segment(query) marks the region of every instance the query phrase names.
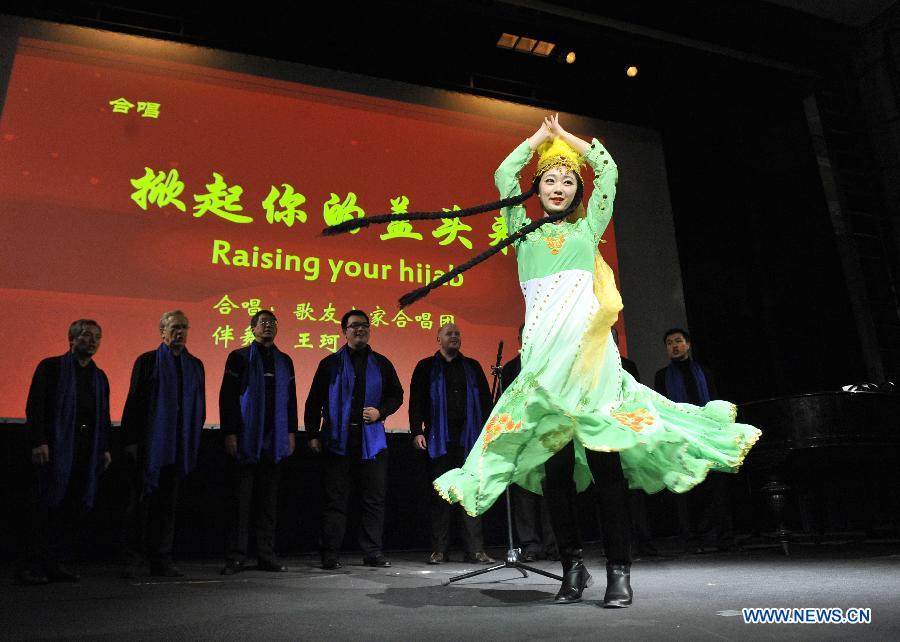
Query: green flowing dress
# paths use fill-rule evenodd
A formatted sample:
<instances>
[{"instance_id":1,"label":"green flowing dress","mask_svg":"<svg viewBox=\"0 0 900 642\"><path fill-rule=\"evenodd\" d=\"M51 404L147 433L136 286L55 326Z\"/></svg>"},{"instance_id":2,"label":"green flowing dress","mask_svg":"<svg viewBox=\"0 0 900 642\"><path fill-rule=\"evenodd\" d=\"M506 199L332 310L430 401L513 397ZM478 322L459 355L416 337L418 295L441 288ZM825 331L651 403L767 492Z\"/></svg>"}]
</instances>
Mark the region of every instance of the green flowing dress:
<instances>
[{"instance_id":1,"label":"green flowing dress","mask_svg":"<svg viewBox=\"0 0 900 642\"><path fill-rule=\"evenodd\" d=\"M447 472L433 482L437 492L450 503L460 502L469 515L482 515L512 482L540 494L545 461L574 438L576 455L574 477L579 492L592 482L584 450L618 451L629 487L652 493L665 488L682 493L703 481L709 471L736 472L761 433L757 428L735 422L737 408L731 403L715 399L702 407L673 402L635 381L621 366L620 356L609 331L622 307L613 274L596 249L612 214L618 172L607 150L595 139L583 158L595 172L594 187L583 219L544 226L515 243L519 278L526 305L521 355L522 372L502 394L463 467ZM494 174L497 186L503 198L520 194L519 174L534 153L525 141L506 158ZM530 222L522 205L502 210L511 234Z\"/></svg>"}]
</instances>

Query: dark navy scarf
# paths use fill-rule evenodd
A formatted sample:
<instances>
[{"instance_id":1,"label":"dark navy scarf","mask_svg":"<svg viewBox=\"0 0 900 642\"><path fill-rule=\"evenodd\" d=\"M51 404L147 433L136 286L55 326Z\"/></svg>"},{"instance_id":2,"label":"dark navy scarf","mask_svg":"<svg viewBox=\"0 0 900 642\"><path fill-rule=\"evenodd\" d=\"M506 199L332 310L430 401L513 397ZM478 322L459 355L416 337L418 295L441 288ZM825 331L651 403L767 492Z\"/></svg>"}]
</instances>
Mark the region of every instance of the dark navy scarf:
<instances>
[{"instance_id":1,"label":"dark navy scarf","mask_svg":"<svg viewBox=\"0 0 900 642\"><path fill-rule=\"evenodd\" d=\"M192 471L196 464L201 432L205 418L205 384L201 363L189 354L186 348L181 351L182 381L181 426L176 427L178 400L178 378L175 357L164 342L156 351L155 378L149 401L149 412L146 448L147 456L144 472L144 494L151 494L158 488L160 469L165 466L175 465L179 474L183 476Z\"/></svg>"},{"instance_id":2,"label":"dark navy scarf","mask_svg":"<svg viewBox=\"0 0 900 642\"><path fill-rule=\"evenodd\" d=\"M266 396L265 372L263 358L257 342L253 341L249 347L246 389L239 399L243 423L243 428L240 434L238 461L245 464L257 464L264 453L272 456L276 464L289 454L288 436L289 432L288 419L289 388L291 375L287 357L272 345L275 376L274 444L267 444L265 438Z\"/></svg>"},{"instance_id":3,"label":"dark navy scarf","mask_svg":"<svg viewBox=\"0 0 900 642\"><path fill-rule=\"evenodd\" d=\"M672 362L666 369L665 379L667 396L670 400L682 403L689 403L684 377L679 367ZM700 405L704 405L710 401L710 396L707 382L702 369L693 359L689 359L690 368L695 379Z\"/></svg>"},{"instance_id":4,"label":"dark navy scarf","mask_svg":"<svg viewBox=\"0 0 900 642\"><path fill-rule=\"evenodd\" d=\"M429 456L433 459L446 455L450 438L447 417L446 382L444 374L446 362L439 350L435 356L430 376L431 420L428 448ZM456 358L462 359L466 382L466 417L465 424L460 436L460 444L464 449L466 457L479 435L482 425L482 411L474 369L460 352Z\"/></svg>"},{"instance_id":5,"label":"dark navy scarf","mask_svg":"<svg viewBox=\"0 0 900 642\"><path fill-rule=\"evenodd\" d=\"M40 497L50 507L57 507L65 497L72 470L75 447L77 395L76 368L81 367L72 353L68 352L60 357L60 374L56 389L54 420L48 431L49 463L41 468L40 479ZM107 449L105 418L109 416L109 387L99 368L94 367L95 406L94 411L95 423L91 432L90 459L91 466L86 477L84 493L80 500L89 508L93 506L99 478L104 466L104 453Z\"/></svg>"},{"instance_id":6,"label":"dark navy scarf","mask_svg":"<svg viewBox=\"0 0 900 642\"><path fill-rule=\"evenodd\" d=\"M337 366L333 372L329 386L328 409L329 421L327 446L330 451L339 455L346 455L352 397L355 380L354 368L350 358L349 349L346 344L336 353ZM369 424L363 423L362 430L362 458L366 460L374 459L376 455L387 447L383 420ZM366 383L364 407L377 407L381 401L382 389L381 370L373 351L369 350L366 368Z\"/></svg>"}]
</instances>

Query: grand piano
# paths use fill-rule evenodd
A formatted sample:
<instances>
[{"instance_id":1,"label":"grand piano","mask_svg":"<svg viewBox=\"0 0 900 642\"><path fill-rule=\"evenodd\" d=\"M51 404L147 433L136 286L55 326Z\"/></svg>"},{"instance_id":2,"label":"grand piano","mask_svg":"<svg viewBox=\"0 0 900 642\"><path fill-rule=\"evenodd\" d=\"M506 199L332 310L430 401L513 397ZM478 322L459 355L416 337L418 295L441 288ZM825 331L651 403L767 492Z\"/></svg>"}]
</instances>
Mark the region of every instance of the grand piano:
<instances>
[{"instance_id":1,"label":"grand piano","mask_svg":"<svg viewBox=\"0 0 900 642\"><path fill-rule=\"evenodd\" d=\"M879 478L894 482L887 487L897 489L900 467L900 394L868 391L855 392L835 391L781 397L746 403L739 406L739 421L756 426L762 430L762 436L745 461L744 470L750 473L753 486L761 491L774 521L776 535L785 554L789 554L793 534L786 525L788 507L799 507L801 525L804 530L825 531L824 520L815 520L810 516L829 499L828 493L843 492L851 494L862 512L885 510L884 487Z\"/></svg>"}]
</instances>

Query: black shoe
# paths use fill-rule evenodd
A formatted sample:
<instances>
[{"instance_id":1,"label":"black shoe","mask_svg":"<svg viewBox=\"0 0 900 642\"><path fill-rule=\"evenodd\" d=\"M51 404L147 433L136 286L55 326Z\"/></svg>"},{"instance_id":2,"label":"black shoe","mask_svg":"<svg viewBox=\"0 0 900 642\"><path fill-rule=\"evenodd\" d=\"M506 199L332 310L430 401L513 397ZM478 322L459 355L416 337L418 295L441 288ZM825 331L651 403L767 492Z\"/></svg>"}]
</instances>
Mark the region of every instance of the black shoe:
<instances>
[{"instance_id":1,"label":"black shoe","mask_svg":"<svg viewBox=\"0 0 900 642\"><path fill-rule=\"evenodd\" d=\"M31 569L20 570L16 575L16 579L19 584L29 586L44 585L49 583L49 579L43 572Z\"/></svg>"},{"instance_id":2,"label":"black shoe","mask_svg":"<svg viewBox=\"0 0 900 642\"><path fill-rule=\"evenodd\" d=\"M592 578L584 565L581 559L567 561L563 563L564 569L564 578L560 589L556 596L554 601L559 604L563 604L576 603L581 601L584 589L593 583Z\"/></svg>"},{"instance_id":3,"label":"black shoe","mask_svg":"<svg viewBox=\"0 0 900 642\"><path fill-rule=\"evenodd\" d=\"M491 564L496 563L496 560L483 551L479 551L475 553L466 553L464 557L464 562L468 563Z\"/></svg>"},{"instance_id":4,"label":"black shoe","mask_svg":"<svg viewBox=\"0 0 900 642\"><path fill-rule=\"evenodd\" d=\"M151 575L161 577L177 578L184 577L184 573L179 568L170 562L169 564L158 565L150 568Z\"/></svg>"},{"instance_id":5,"label":"black shoe","mask_svg":"<svg viewBox=\"0 0 900 642\"><path fill-rule=\"evenodd\" d=\"M325 570L336 570L342 568L342 564L338 558L334 557L329 557L327 558L323 558L321 568Z\"/></svg>"},{"instance_id":6,"label":"black shoe","mask_svg":"<svg viewBox=\"0 0 900 642\"><path fill-rule=\"evenodd\" d=\"M382 554L376 555L378 556L364 558L363 561L364 565L372 567L376 567L383 568L391 567L391 562L385 558Z\"/></svg>"},{"instance_id":7,"label":"black shoe","mask_svg":"<svg viewBox=\"0 0 900 642\"><path fill-rule=\"evenodd\" d=\"M259 560L258 562L257 569L262 571L271 572L286 572L289 570L287 566L281 564L275 561L269 560Z\"/></svg>"},{"instance_id":8,"label":"black shoe","mask_svg":"<svg viewBox=\"0 0 900 642\"><path fill-rule=\"evenodd\" d=\"M431 565L435 565L450 561L447 553L437 552L433 552L428 559L427 563Z\"/></svg>"},{"instance_id":9,"label":"black shoe","mask_svg":"<svg viewBox=\"0 0 900 642\"><path fill-rule=\"evenodd\" d=\"M58 565L54 565L46 569L46 577L51 581L77 582L80 580L80 576L74 572Z\"/></svg>"},{"instance_id":10,"label":"black shoe","mask_svg":"<svg viewBox=\"0 0 900 642\"><path fill-rule=\"evenodd\" d=\"M521 555L520 561L525 562L535 562L537 558L534 552L526 552Z\"/></svg>"},{"instance_id":11,"label":"black shoe","mask_svg":"<svg viewBox=\"0 0 900 642\"><path fill-rule=\"evenodd\" d=\"M119 577L122 579L137 579L140 575L142 570L140 566L132 564L127 564L121 571Z\"/></svg>"},{"instance_id":12,"label":"black shoe","mask_svg":"<svg viewBox=\"0 0 900 642\"><path fill-rule=\"evenodd\" d=\"M607 563L607 586L602 605L606 608L622 608L632 605L633 593L630 583L630 564L617 564Z\"/></svg>"},{"instance_id":13,"label":"black shoe","mask_svg":"<svg viewBox=\"0 0 900 642\"><path fill-rule=\"evenodd\" d=\"M226 560L225 565L220 574L227 576L238 574L244 570L244 566L242 561L236 560Z\"/></svg>"}]
</instances>

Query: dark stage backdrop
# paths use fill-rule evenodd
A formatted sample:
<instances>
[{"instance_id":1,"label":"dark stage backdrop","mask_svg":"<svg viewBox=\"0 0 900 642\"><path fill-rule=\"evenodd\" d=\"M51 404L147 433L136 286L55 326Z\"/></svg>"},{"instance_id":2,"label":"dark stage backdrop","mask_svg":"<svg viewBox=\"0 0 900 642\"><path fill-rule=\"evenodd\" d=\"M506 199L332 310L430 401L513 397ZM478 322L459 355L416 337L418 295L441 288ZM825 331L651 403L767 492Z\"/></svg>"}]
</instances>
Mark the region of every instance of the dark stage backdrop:
<instances>
[{"instance_id":1,"label":"dark stage backdrop","mask_svg":"<svg viewBox=\"0 0 900 642\"><path fill-rule=\"evenodd\" d=\"M82 316L97 319L105 331L97 361L111 377L113 420L120 416L134 357L157 345L160 312L181 307L191 319L189 349L206 363L209 401L215 400L227 351L250 342L249 318L256 309L274 309L280 320L278 343L296 362L301 404L317 361L343 344L338 320L352 306L369 311L373 322L373 347L391 357L405 385L417 360L435 350L435 334L442 321L455 320L464 332L464 352L487 365L502 338L511 359L523 311L512 250L470 271L406 311L397 310L397 297L493 245L506 234L498 213L459 220L452 210L496 199L492 178L496 165L539 124L542 111L507 103L147 39L3 18L5 100L0 121L0 304L17 322L0 327L0 372L0 417L22 418L30 375L40 358L65 351L67 323ZM658 328L685 321L661 143L653 131L565 115L562 121L582 137L601 136L621 166L616 214L600 249L617 274L627 309L618 324L622 350L641 362L658 360ZM319 237L322 227L349 218L389 211L447 210L443 221L394 225L334 238ZM393 428L407 428L403 410L388 423ZM218 423L216 403L209 403L207 422Z\"/></svg>"}]
</instances>

